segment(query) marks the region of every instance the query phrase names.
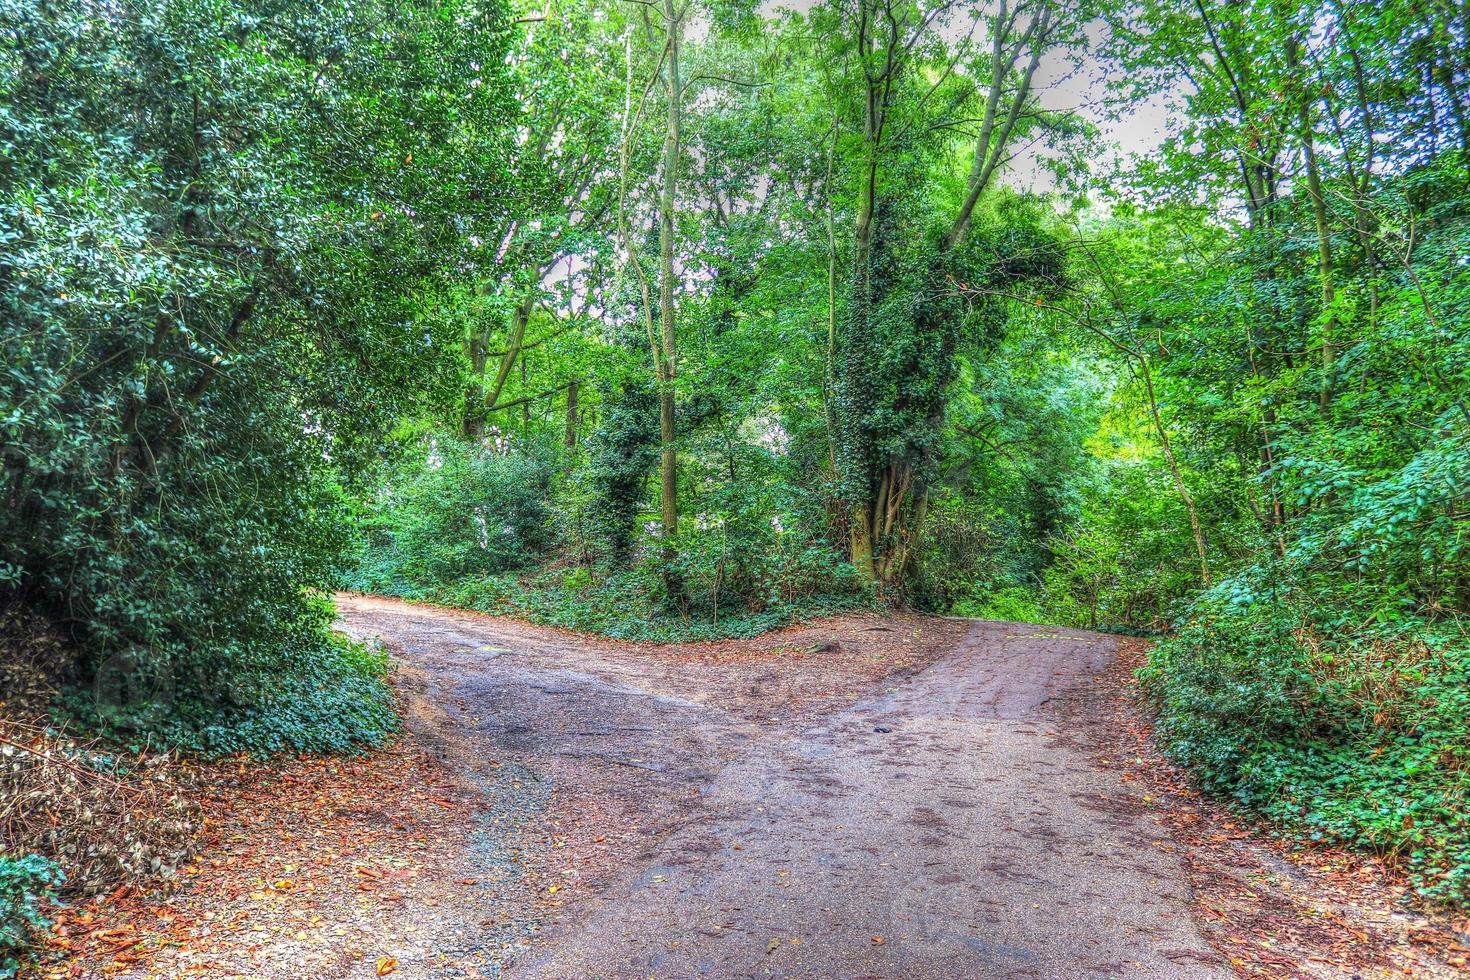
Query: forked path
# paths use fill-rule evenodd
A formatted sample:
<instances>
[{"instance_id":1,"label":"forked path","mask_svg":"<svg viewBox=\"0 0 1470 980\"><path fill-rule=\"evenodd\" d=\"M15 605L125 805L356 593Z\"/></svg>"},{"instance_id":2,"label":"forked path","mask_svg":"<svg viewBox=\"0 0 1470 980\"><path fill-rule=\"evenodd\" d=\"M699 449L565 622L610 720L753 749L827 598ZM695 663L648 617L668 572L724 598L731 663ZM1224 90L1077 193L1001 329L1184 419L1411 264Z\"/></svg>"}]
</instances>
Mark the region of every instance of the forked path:
<instances>
[{"instance_id":1,"label":"forked path","mask_svg":"<svg viewBox=\"0 0 1470 980\"><path fill-rule=\"evenodd\" d=\"M761 719L731 708L708 669L687 669L625 647L599 647L494 620L375 600L343 599L341 613L352 633L381 636L426 677L431 694L458 703L478 722L445 736L448 754L473 760L511 753L573 801L611 795L650 831L637 848L550 921L525 953L509 960L510 975L547 978L610 977L1050 978L1136 976L1224 978L1232 974L1194 926L1183 868L1137 793L1094 759L1089 726L1099 724L1089 686L1113 655L1113 641L1102 634L977 621L946 654L904 679L891 679L833 711Z\"/></svg>"}]
</instances>

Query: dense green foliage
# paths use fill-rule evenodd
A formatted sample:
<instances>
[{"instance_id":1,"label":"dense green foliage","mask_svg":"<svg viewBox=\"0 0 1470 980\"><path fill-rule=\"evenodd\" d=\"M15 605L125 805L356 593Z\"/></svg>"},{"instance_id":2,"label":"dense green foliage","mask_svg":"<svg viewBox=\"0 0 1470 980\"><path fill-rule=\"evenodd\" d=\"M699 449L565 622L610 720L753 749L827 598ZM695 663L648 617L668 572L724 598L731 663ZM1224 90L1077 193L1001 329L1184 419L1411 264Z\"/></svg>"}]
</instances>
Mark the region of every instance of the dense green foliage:
<instances>
[{"instance_id":1,"label":"dense green foliage","mask_svg":"<svg viewBox=\"0 0 1470 980\"><path fill-rule=\"evenodd\" d=\"M413 596L432 586L523 567L548 550L551 531L548 498L551 465L530 453L507 453L441 436L428 440L428 459L415 459L380 490L363 522L366 551L345 584L360 591Z\"/></svg>"},{"instance_id":2,"label":"dense green foliage","mask_svg":"<svg viewBox=\"0 0 1470 980\"><path fill-rule=\"evenodd\" d=\"M552 319L518 316L511 305L529 289L514 247L494 288L511 312L465 351L492 404L521 409L468 432L507 465L552 440L565 444L550 476L467 500L441 489L462 515L494 511L505 541L531 540L508 514L549 487L547 531L513 563L481 544L482 570L378 587L628 637L663 639L727 631L870 597L943 611L1169 635L1146 675L1172 748L1215 790L1299 833L1401 854L1427 895L1465 897L1464 753L1470 741L1457 693L1465 669L1467 430L1467 196L1463 12L1438 8L1426 21L1398 3L1361 10L1308 2L1207 7L1170 0L1075 8L1037 1L982 10L971 34L966 5L850 0L776 16L729 5L652 7L630 33L616 4L597 22L562 10L538 27L528 59L558 30L619 62L621 79L575 64L551 129L560 156L528 161L555 192L512 202L509 237L575 217L577 232L525 238ZM1052 110L1035 86L1035 63L1074 54L1114 69L1111 93L1126 107L1162 97L1170 120L1158 149L1114 165L1083 152L1099 118ZM1041 144L1052 191L1026 194L993 180L1020 147ZM589 183L576 147L618 161ZM429 560L471 540L462 534L403 556ZM617 133L589 122L621 99ZM1099 39L1081 29L1094 14L1109 26ZM504 347L497 373L476 350ZM673 52L685 71L677 90L668 83ZM659 413L672 390L673 436Z\"/></svg>"},{"instance_id":3,"label":"dense green foliage","mask_svg":"<svg viewBox=\"0 0 1470 980\"><path fill-rule=\"evenodd\" d=\"M872 600L842 557L796 530L810 522L779 473L760 472L755 459L746 459L749 484L716 484L702 500L698 519L680 534L674 565L685 592L677 600L665 590L667 560L658 552L635 554L633 544L642 511L643 487L653 466L656 431L639 434L632 424L652 402L624 396L609 403L607 424L591 437L588 460L552 484L565 451L526 445L467 444L441 432L416 441L428 458L411 455L366 505L362 553L342 583L349 589L453 605L626 639L665 642L752 635L796 619L863 605Z\"/></svg>"},{"instance_id":4,"label":"dense green foliage","mask_svg":"<svg viewBox=\"0 0 1470 980\"><path fill-rule=\"evenodd\" d=\"M1313 841L1338 841L1404 859L1425 896L1462 902L1470 890L1470 767L1467 762L1467 714L1470 710L1470 660L1462 634L1417 624L1363 628L1355 618L1333 632L1323 623L1340 621L1344 611L1284 574L1274 581L1243 573L1192 604L1188 624L1157 650L1143 676L1159 697L1163 728L1177 757L1195 769L1207 787Z\"/></svg>"},{"instance_id":5,"label":"dense green foliage","mask_svg":"<svg viewBox=\"0 0 1470 980\"><path fill-rule=\"evenodd\" d=\"M420 311L470 245L461 227L468 190L493 180L501 96L480 94L481 64L502 60L501 10L493 5L433 8L394 4L231 4L167 0L114 7L11 0L0 6L0 323L0 458L0 585L66 626L83 658L69 665L85 714L209 749L341 748L380 739L392 715L379 668L329 639L330 610L310 596L334 584L348 540L349 503L342 489L374 452L373 435L451 362Z\"/></svg>"},{"instance_id":6,"label":"dense green foliage","mask_svg":"<svg viewBox=\"0 0 1470 980\"><path fill-rule=\"evenodd\" d=\"M508 575L471 579L410 597L501 615L510 615L537 623L599 634L621 640L672 643L751 637L794 622L865 607L872 601L853 579L851 569L825 551L810 559L797 573L770 580L770 593L743 604L716 604L713 598L704 599L681 615L669 615L661 568L651 566L622 573L599 575L584 568L572 570L554 568L528 575ZM714 582L712 576L692 582L692 594L699 596L699 588ZM709 565L698 565L697 570L707 572Z\"/></svg>"},{"instance_id":7,"label":"dense green foliage","mask_svg":"<svg viewBox=\"0 0 1470 980\"><path fill-rule=\"evenodd\" d=\"M1145 675L1173 750L1216 791L1310 839L1343 841L1404 859L1424 895L1461 902L1470 896L1470 824L1466 821L1470 720L1465 710L1470 651L1463 624L1470 607L1470 544L1464 518L1470 486L1470 268L1470 138L1455 78L1465 75L1465 13L1440 8L1424 24L1398 4L1338 11L1316 5L1241 5L1210 18L1163 4L1146 6L1117 44L1150 84L1169 76L1180 44L1218 44L1217 64L1194 78L1202 93L1181 110L1176 138L1137 179L1155 187L1198 181L1246 201L1244 220L1192 239L1173 232L1179 220L1203 209L1178 191L1152 213L1118 210L1120 248L1110 263L1122 311L1116 328L1151 361L1161 401L1174 420L1181 469L1203 517L1208 561L1224 578L1175 612L1177 634L1160 644Z\"/></svg>"}]
</instances>

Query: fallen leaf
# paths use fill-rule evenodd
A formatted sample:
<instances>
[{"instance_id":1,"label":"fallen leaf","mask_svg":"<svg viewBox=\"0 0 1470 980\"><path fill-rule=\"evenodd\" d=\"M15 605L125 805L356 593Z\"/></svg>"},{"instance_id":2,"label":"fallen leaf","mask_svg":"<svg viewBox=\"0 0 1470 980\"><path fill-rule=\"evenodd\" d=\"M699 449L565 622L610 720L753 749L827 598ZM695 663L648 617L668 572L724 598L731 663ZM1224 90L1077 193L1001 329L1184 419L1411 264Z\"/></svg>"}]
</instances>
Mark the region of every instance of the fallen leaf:
<instances>
[{"instance_id":1,"label":"fallen leaf","mask_svg":"<svg viewBox=\"0 0 1470 980\"><path fill-rule=\"evenodd\" d=\"M380 977L385 976L395 971L398 965L396 959L390 956L381 956L376 961L376 975Z\"/></svg>"},{"instance_id":2,"label":"fallen leaf","mask_svg":"<svg viewBox=\"0 0 1470 980\"><path fill-rule=\"evenodd\" d=\"M885 941L884 937L876 935L871 937L872 943L875 945L883 945Z\"/></svg>"}]
</instances>

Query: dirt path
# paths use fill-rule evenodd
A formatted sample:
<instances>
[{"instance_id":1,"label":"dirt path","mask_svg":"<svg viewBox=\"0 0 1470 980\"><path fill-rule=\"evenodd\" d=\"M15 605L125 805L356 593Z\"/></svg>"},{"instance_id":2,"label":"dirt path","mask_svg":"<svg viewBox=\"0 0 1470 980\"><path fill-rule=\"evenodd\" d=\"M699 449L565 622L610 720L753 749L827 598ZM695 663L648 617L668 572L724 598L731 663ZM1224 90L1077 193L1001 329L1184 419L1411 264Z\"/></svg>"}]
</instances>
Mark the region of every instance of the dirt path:
<instances>
[{"instance_id":1,"label":"dirt path","mask_svg":"<svg viewBox=\"0 0 1470 980\"><path fill-rule=\"evenodd\" d=\"M1113 656L1113 640L1094 634L1002 624L926 620L854 621L822 631L781 634L766 649L723 657L721 647L639 651L490 619L375 599L341 597L339 611L349 633L382 639L403 658L416 689L409 722L419 737L434 740L452 772L490 799L481 865L518 864L519 874L487 875L478 933L450 908L427 912L416 947L398 958L405 974L435 975L429 948L455 937L453 955L526 977L986 977L1231 976L1193 924L1183 869L1137 791L1093 759L1086 689Z\"/></svg>"}]
</instances>

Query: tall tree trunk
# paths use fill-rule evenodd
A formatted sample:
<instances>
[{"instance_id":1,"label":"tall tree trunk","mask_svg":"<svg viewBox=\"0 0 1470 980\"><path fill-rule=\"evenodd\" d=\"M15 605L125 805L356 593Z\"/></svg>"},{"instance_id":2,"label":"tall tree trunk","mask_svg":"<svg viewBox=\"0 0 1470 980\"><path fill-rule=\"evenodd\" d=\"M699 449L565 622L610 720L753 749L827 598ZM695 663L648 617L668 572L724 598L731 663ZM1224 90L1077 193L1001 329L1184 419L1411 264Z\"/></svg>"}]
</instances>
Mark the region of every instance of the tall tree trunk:
<instances>
[{"instance_id":1,"label":"tall tree trunk","mask_svg":"<svg viewBox=\"0 0 1470 980\"><path fill-rule=\"evenodd\" d=\"M887 223L877 221L886 124L910 55L933 20L927 15L915 23L907 7L892 0L856 0L856 46L863 79L863 141L853 236L852 277L840 372L835 384L839 400L828 427L840 433L838 462L848 512L850 560L861 577L890 586L903 576L927 509L920 484L929 460L921 450L912 459L875 445L861 415L871 401L875 337L873 309L885 299L875 294L870 268L875 250L881 253L889 243L872 237L887 234ZM932 265L933 287L943 289L947 266L964 240L978 202L1007 160L1007 151L1033 98L1031 89L1046 42L1055 29L1056 7L1043 1L1012 13L1009 0L1002 0L993 21L990 73L981 123L963 201L943 239Z\"/></svg>"},{"instance_id":2,"label":"tall tree trunk","mask_svg":"<svg viewBox=\"0 0 1470 980\"><path fill-rule=\"evenodd\" d=\"M827 251L827 342L825 354L822 395L822 407L827 439L829 469L834 480L837 475L836 436L831 404L835 379L835 364L837 333L837 309L836 304L838 259L835 224L835 205L832 192L833 171L840 125L840 115L833 120L832 141L828 148L824 192L826 207L825 224Z\"/></svg>"},{"instance_id":3,"label":"tall tree trunk","mask_svg":"<svg viewBox=\"0 0 1470 980\"><path fill-rule=\"evenodd\" d=\"M850 360L865 358L871 302L871 288L869 273L873 203L872 192L872 171L869 171L868 191L864 196L855 227L853 265L853 283L846 357ZM863 458L845 461L862 485L854 488L859 492L851 504L849 520L851 561L860 576L867 582L875 578L873 541L874 529L874 511L867 480L871 461L866 458L865 447L850 445L845 447L846 453L860 453ZM850 379L854 369L850 364L846 372Z\"/></svg>"},{"instance_id":4,"label":"tall tree trunk","mask_svg":"<svg viewBox=\"0 0 1470 980\"><path fill-rule=\"evenodd\" d=\"M465 401L461 420L462 436L468 440L477 440L482 437L485 419L483 411L484 382L487 360L487 346L485 332L477 326L466 337L466 346L471 368L471 376L465 386Z\"/></svg>"},{"instance_id":5,"label":"tall tree trunk","mask_svg":"<svg viewBox=\"0 0 1470 980\"><path fill-rule=\"evenodd\" d=\"M1287 554L1284 536L1285 512L1276 489L1274 447L1276 420L1274 409L1268 406L1263 409L1259 434L1260 442L1257 476L1270 497L1270 513L1263 513L1257 508L1263 530L1274 538L1283 557ZM1245 342L1248 361L1253 378L1260 379L1262 375L1255 352L1256 342L1253 331L1247 323L1245 333Z\"/></svg>"},{"instance_id":6,"label":"tall tree trunk","mask_svg":"<svg viewBox=\"0 0 1470 980\"><path fill-rule=\"evenodd\" d=\"M845 359L845 383L850 387L862 384L854 375L861 372L860 360L867 356L869 325L872 301L870 271L872 225L876 206L878 159L882 120L881 80L868 76L864 110L864 146L865 156L859 203L854 228L851 293ZM875 516L871 500L870 474L871 462L864 446L851 444L854 440L849 439L843 449L845 455L862 457L845 459L843 463L849 470L849 481L857 485L850 487L849 524L851 562L861 578L869 583L875 579L874 550ZM866 57L868 16L867 2L863 0L860 6L859 46ZM851 428L855 420L847 419L839 423Z\"/></svg>"},{"instance_id":7,"label":"tall tree trunk","mask_svg":"<svg viewBox=\"0 0 1470 980\"><path fill-rule=\"evenodd\" d=\"M674 264L675 208L680 154L682 86L679 64L681 21L682 14L675 9L675 0L662 0L667 37L667 119L663 151L663 169L659 200L660 281L659 285L661 366L659 381L661 518L664 556L667 561L674 558L678 520L675 391L676 330L674 294Z\"/></svg>"},{"instance_id":8,"label":"tall tree trunk","mask_svg":"<svg viewBox=\"0 0 1470 980\"><path fill-rule=\"evenodd\" d=\"M1319 269L1324 319L1323 323L1321 361L1322 378L1319 399L1321 409L1327 409L1332 399L1335 367L1335 337L1337 330L1335 275L1329 223L1317 161L1310 130L1306 125L1306 115L1304 110L1304 147L1308 176L1308 187L1312 198L1318 243Z\"/></svg>"},{"instance_id":9,"label":"tall tree trunk","mask_svg":"<svg viewBox=\"0 0 1470 980\"><path fill-rule=\"evenodd\" d=\"M521 436L524 441L527 436L530 425L530 399L522 402ZM524 349L519 359L519 370L522 390L527 390L528 372L525 358Z\"/></svg>"},{"instance_id":10,"label":"tall tree trunk","mask_svg":"<svg viewBox=\"0 0 1470 980\"><path fill-rule=\"evenodd\" d=\"M1030 97L1031 89L1052 23L1053 11L1050 5L1038 6L1024 32L1017 36L1010 34L1006 1L1002 0L997 13L992 42L992 73L967 185L967 193L944 240L944 252L952 251L963 241L978 201L1003 163L1017 123ZM1010 74L1029 47L1028 59L1002 120L999 115L1004 89Z\"/></svg>"},{"instance_id":11,"label":"tall tree trunk","mask_svg":"<svg viewBox=\"0 0 1470 980\"><path fill-rule=\"evenodd\" d=\"M495 378L487 392L482 383L489 357L483 336L471 338L471 363L481 381L472 387L472 397L467 397L463 427L466 438L477 438L482 435L486 416L497 408L506 383L512 370L521 358L527 325L536 305L537 295L529 291L512 311L512 318L506 350L500 354L500 361Z\"/></svg>"}]
</instances>

